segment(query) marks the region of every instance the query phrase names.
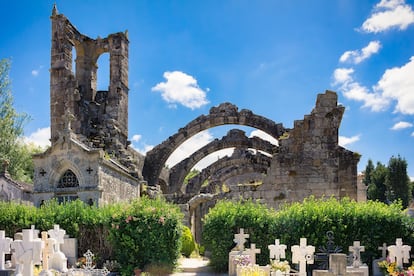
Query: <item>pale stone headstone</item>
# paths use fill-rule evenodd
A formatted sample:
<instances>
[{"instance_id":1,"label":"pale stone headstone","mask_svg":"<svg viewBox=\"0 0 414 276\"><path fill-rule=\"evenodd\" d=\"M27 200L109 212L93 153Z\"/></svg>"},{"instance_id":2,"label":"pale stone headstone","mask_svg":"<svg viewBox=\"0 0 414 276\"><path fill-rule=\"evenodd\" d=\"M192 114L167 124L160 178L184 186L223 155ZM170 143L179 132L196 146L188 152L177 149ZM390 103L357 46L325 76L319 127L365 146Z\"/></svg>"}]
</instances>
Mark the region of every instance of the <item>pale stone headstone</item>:
<instances>
[{"instance_id":1,"label":"pale stone headstone","mask_svg":"<svg viewBox=\"0 0 414 276\"><path fill-rule=\"evenodd\" d=\"M346 267L347 263L346 256L345 254L330 254L329 259L329 270L313 270L312 276L364 276L364 273L360 271L347 271Z\"/></svg>"},{"instance_id":2,"label":"pale stone headstone","mask_svg":"<svg viewBox=\"0 0 414 276\"><path fill-rule=\"evenodd\" d=\"M257 246L253 243L252 242L250 249L246 249L246 250L248 253L250 257L251 263L253 265L257 264L256 263L256 254L260 254L261 250L255 247Z\"/></svg>"},{"instance_id":3,"label":"pale stone headstone","mask_svg":"<svg viewBox=\"0 0 414 276\"><path fill-rule=\"evenodd\" d=\"M0 270L5 270L5 254L10 254L11 250L11 245L12 239L7 237L5 237L5 232L4 230L0 230Z\"/></svg>"},{"instance_id":4,"label":"pale stone headstone","mask_svg":"<svg viewBox=\"0 0 414 276\"><path fill-rule=\"evenodd\" d=\"M410 254L409 253L411 249L411 246L405 245L404 246L401 238L397 238L396 241L396 245L394 245L388 246L389 257L393 263L393 261L396 261L397 266L403 267L403 263L408 263L410 258Z\"/></svg>"},{"instance_id":5,"label":"pale stone headstone","mask_svg":"<svg viewBox=\"0 0 414 276\"><path fill-rule=\"evenodd\" d=\"M314 260L314 256L315 248L314 246L307 245L307 241L306 238L301 238L300 241L300 245L296 245L292 246L291 250L292 252L292 263L297 264L299 264L299 276L306 276L306 264L313 264Z\"/></svg>"},{"instance_id":6,"label":"pale stone headstone","mask_svg":"<svg viewBox=\"0 0 414 276\"><path fill-rule=\"evenodd\" d=\"M51 269L54 269L61 272L66 272L68 271L67 266L67 259L65 255L60 249L60 245L64 243L64 238L66 231L62 229L60 229L59 225L54 225L54 229L48 230L48 233L51 238L55 239L56 242L54 246L54 251L49 260L49 265Z\"/></svg>"},{"instance_id":7,"label":"pale stone headstone","mask_svg":"<svg viewBox=\"0 0 414 276\"><path fill-rule=\"evenodd\" d=\"M286 245L280 243L279 239L275 239L275 244L269 245L268 246L270 259L274 259L278 261L285 258L285 251L287 247Z\"/></svg>"},{"instance_id":8,"label":"pale stone headstone","mask_svg":"<svg viewBox=\"0 0 414 276\"><path fill-rule=\"evenodd\" d=\"M383 273L380 268L378 264L380 262L384 260L386 260L387 254L387 244L385 243L383 243L383 245L379 247L378 246L378 250L381 250L382 253L381 258L377 259L374 259L372 262L372 275L375 276L383 276Z\"/></svg>"},{"instance_id":9,"label":"pale stone headstone","mask_svg":"<svg viewBox=\"0 0 414 276\"><path fill-rule=\"evenodd\" d=\"M33 238L35 233L34 229L23 229L23 240L14 240L11 245L14 252L16 264L16 276L33 276L33 269L35 264L41 264L41 253L43 242L38 238Z\"/></svg>"},{"instance_id":10,"label":"pale stone headstone","mask_svg":"<svg viewBox=\"0 0 414 276\"><path fill-rule=\"evenodd\" d=\"M360 253L365 251L365 247L360 245L360 241L354 241L353 246L349 246L349 251L353 253L353 265L351 265L355 268L359 268L362 263L361 262L361 257Z\"/></svg>"},{"instance_id":11,"label":"pale stone headstone","mask_svg":"<svg viewBox=\"0 0 414 276\"><path fill-rule=\"evenodd\" d=\"M68 266L74 266L76 263L78 259L78 255L77 254L78 248L77 239L75 238L69 238L69 236L67 235L65 235L63 244L61 244L61 250L65 255L68 261Z\"/></svg>"},{"instance_id":12,"label":"pale stone headstone","mask_svg":"<svg viewBox=\"0 0 414 276\"><path fill-rule=\"evenodd\" d=\"M249 234L245 234L243 228L240 228L240 230L239 234L235 234L234 237L234 241L236 244L236 245L235 249L239 251L243 251L245 249L244 245L247 240L248 237L249 239Z\"/></svg>"},{"instance_id":13,"label":"pale stone headstone","mask_svg":"<svg viewBox=\"0 0 414 276\"><path fill-rule=\"evenodd\" d=\"M44 244L44 246L42 250L42 271L38 274L41 276L50 276L54 274L49 270L49 259L51 255L54 251L54 246L56 242L56 240L51 238L48 238L48 234L46 231L42 231L41 234L42 240Z\"/></svg>"}]
</instances>

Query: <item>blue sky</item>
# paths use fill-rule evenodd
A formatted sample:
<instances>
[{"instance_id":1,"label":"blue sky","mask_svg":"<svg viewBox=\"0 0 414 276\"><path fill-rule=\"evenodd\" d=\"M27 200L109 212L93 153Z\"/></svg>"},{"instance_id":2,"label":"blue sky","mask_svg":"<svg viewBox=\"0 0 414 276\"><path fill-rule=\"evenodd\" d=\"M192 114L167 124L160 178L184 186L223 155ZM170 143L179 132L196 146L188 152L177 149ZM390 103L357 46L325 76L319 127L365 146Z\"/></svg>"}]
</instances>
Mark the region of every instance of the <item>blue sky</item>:
<instances>
[{"instance_id":1,"label":"blue sky","mask_svg":"<svg viewBox=\"0 0 414 276\"><path fill-rule=\"evenodd\" d=\"M362 155L358 170L363 171L369 159L387 164L391 156L399 155L407 160L409 176L414 176L414 1L394 0L371 1L351 0L264 0L154 1L76 0L36 1L23 0L19 1L1 1L0 58L12 58L11 76L16 110L30 114L32 119L25 129L27 139L42 144L47 143L50 134L49 81L51 26L50 17L53 4L84 34L92 38L103 37L116 32L128 30L130 43L129 54L129 135L134 147L143 153L166 139L199 115L208 114L210 108L224 102L229 102L281 123L286 127L293 127L294 120L300 120L312 111L318 94L328 90L337 91L340 103L346 107L340 130L340 145ZM214 138L223 136L232 126L215 128L202 133L184 145L170 160L170 165ZM99 58L98 88L106 89L108 82L108 55ZM263 135L254 129L244 128L247 135Z\"/></svg>"}]
</instances>

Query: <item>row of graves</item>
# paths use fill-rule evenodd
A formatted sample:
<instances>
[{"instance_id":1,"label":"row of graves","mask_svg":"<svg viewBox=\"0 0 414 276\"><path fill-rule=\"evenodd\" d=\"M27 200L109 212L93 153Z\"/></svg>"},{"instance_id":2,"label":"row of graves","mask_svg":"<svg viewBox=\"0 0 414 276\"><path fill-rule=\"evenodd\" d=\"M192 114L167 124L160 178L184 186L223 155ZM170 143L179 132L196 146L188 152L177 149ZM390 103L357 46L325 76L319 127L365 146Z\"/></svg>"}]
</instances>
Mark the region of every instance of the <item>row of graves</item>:
<instances>
[{"instance_id":1,"label":"row of graves","mask_svg":"<svg viewBox=\"0 0 414 276\"><path fill-rule=\"evenodd\" d=\"M77 243L76 239L67 237L65 229L61 229L59 225L54 225L53 229L41 232L33 226L29 229L24 229L20 232L15 234L13 239L5 236L5 231L0 230L0 276L32 276L36 275L45 276L53 275L84 276L102 276L107 275L111 272L106 268L100 269L96 269L93 262L94 254L88 250L84 255L85 262L79 267L74 267L68 268L68 263L75 264L77 260Z\"/></svg>"},{"instance_id":2,"label":"row of graves","mask_svg":"<svg viewBox=\"0 0 414 276\"><path fill-rule=\"evenodd\" d=\"M292 260L293 268L286 259L286 254L287 246L280 243L280 239L276 239L274 244L268 245L270 265L262 266L256 265L256 254L260 254L261 250L253 243L250 244L250 248L245 248L245 244L249 236L242 227L238 234L234 234L234 241L237 245L229 252L229 276L304 276L310 275L315 276L370 276L368 265L361 263L361 252L365 252L365 247L360 244L360 241L354 241L353 245L349 247L349 255L341 253L342 249L334 245L333 239L333 234L330 230L327 234L328 241L326 247L320 247L321 253L315 253L315 247L311 245L307 245L307 238L301 238L299 244L291 246ZM403 244L403 240L397 237L395 245L387 246L385 243L377 249L382 251L382 257L373 261L371 275L375 276L394 275L403 275L414 276L414 267L403 269L403 264L409 262L411 246ZM315 260L319 262L319 269L307 270L310 266L315 267L314 264Z\"/></svg>"}]
</instances>

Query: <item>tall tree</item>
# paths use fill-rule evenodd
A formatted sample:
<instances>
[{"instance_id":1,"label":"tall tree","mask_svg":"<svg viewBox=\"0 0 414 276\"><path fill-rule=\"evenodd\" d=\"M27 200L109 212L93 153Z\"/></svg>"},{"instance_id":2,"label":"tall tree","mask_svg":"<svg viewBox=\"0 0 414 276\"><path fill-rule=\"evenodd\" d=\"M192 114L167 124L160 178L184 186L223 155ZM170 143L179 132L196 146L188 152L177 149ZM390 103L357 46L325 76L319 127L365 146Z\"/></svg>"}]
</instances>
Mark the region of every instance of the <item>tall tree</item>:
<instances>
[{"instance_id":1,"label":"tall tree","mask_svg":"<svg viewBox=\"0 0 414 276\"><path fill-rule=\"evenodd\" d=\"M402 201L403 207L408 207L411 196L411 191L410 180L407 174L407 164L406 160L402 158L398 155L397 157L392 156L389 161L388 168L388 172L385 184L386 184L387 188L387 197L389 201L393 201L399 199Z\"/></svg>"},{"instance_id":2,"label":"tall tree","mask_svg":"<svg viewBox=\"0 0 414 276\"><path fill-rule=\"evenodd\" d=\"M10 174L14 179L27 182L29 183L33 172L33 162L31 158L31 152L30 148L23 144L22 139L24 123L29 119L28 115L24 113L18 113L13 106L13 98L11 90L9 75L10 65L10 61L7 59L1 59L0 62L0 159L6 160L10 163L8 169Z\"/></svg>"},{"instance_id":3,"label":"tall tree","mask_svg":"<svg viewBox=\"0 0 414 276\"><path fill-rule=\"evenodd\" d=\"M387 167L383 164L379 162L377 162L377 164L375 168L372 166L372 168L369 172L369 179L367 195L369 200L377 200L383 202L387 202L386 192L387 188L385 184L386 179L388 172L388 171Z\"/></svg>"},{"instance_id":4,"label":"tall tree","mask_svg":"<svg viewBox=\"0 0 414 276\"><path fill-rule=\"evenodd\" d=\"M367 187L371 182L371 175L375 168L374 167L373 163L371 159L370 160L369 158L368 163L365 169L365 173L363 181L363 182Z\"/></svg>"}]
</instances>

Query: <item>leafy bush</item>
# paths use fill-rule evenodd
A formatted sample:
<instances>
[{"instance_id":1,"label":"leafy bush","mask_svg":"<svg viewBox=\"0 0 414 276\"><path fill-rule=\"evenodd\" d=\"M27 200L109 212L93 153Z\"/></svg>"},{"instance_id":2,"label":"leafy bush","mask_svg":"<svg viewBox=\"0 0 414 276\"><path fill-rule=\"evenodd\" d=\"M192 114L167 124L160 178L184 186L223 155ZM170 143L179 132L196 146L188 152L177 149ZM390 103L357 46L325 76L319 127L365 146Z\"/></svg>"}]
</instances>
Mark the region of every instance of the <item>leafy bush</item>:
<instances>
[{"instance_id":1,"label":"leafy bush","mask_svg":"<svg viewBox=\"0 0 414 276\"><path fill-rule=\"evenodd\" d=\"M124 206L124 209L117 213L113 213L110 232L110 239L114 249L114 254L116 259L121 265L123 275L131 275L135 267L143 269L156 266L165 268L171 271L176 265L180 254L182 229L182 214L177 207L167 203L162 199L152 200L145 197L135 201L130 205Z\"/></svg>"},{"instance_id":2,"label":"leafy bush","mask_svg":"<svg viewBox=\"0 0 414 276\"><path fill-rule=\"evenodd\" d=\"M292 245L298 244L301 237L306 237L308 244L314 245L317 252L319 247L325 246L327 241L326 232L333 231L336 245L341 247L346 254L349 247L355 240L359 240L365 247L365 251L362 255L363 261L369 263L372 258L379 257L380 252L376 249L383 243L394 244L396 238L402 238L405 244L413 243L414 221L402 212L400 203L388 205L378 202L357 203L349 199L343 199L339 201L334 198L317 199L310 197L302 203L295 203L286 205L276 212L257 203L247 202L219 202L205 218L203 237L207 250L211 250L211 264L216 270L225 271L228 267L228 253L234 246L234 234L238 233L240 228L244 228L249 235L249 243L256 243L256 247L261 249L261 253L257 257L257 262L263 265L268 263L269 256L268 245L273 244L275 239L279 239L290 249ZM287 258L290 259L289 250L287 250ZM247 242L245 247L249 247Z\"/></svg>"},{"instance_id":3,"label":"leafy bush","mask_svg":"<svg viewBox=\"0 0 414 276\"><path fill-rule=\"evenodd\" d=\"M181 238L181 243L182 245L181 250L181 254L185 256L186 257L190 257L191 253L195 250L196 246L195 242L190 229L186 226L183 226L183 234Z\"/></svg>"}]
</instances>

